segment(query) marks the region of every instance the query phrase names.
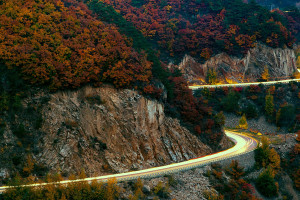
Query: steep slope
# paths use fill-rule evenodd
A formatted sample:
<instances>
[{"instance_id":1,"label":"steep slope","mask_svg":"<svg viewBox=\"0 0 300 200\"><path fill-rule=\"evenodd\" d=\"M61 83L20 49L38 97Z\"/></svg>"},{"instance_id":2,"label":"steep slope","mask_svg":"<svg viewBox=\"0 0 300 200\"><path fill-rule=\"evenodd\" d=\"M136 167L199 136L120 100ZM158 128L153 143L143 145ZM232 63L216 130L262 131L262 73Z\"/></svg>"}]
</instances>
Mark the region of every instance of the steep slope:
<instances>
[{"instance_id":1,"label":"steep slope","mask_svg":"<svg viewBox=\"0 0 300 200\"><path fill-rule=\"evenodd\" d=\"M117 90L110 87L103 87L95 89L86 87L76 92L60 92L52 96L48 104L43 109L44 123L42 130L49 132L41 146L44 150L41 154L40 159L53 169L59 167L65 171L78 170L83 166L89 173L99 173L99 169L106 168L105 164L109 166L113 171L122 172L134 169L141 169L147 167L161 165L172 162L176 162L185 160L210 153L210 149L184 128L180 126L179 121L165 116L163 105L155 101L149 100L140 95L136 92L131 90ZM73 125L69 130L65 125L67 119ZM90 99L101 98L100 102L92 103ZM51 149L54 140L59 140ZM79 167L78 163L83 163Z\"/></svg>"},{"instance_id":2,"label":"steep slope","mask_svg":"<svg viewBox=\"0 0 300 200\"><path fill-rule=\"evenodd\" d=\"M34 151L30 154L25 152L18 155L26 163L18 167L24 170L27 165L26 155L30 157L35 166L46 166L52 171L59 170L65 174L78 172L84 169L88 175L96 175L110 172L122 172L130 170L146 168L190 159L212 153L212 150L180 124L178 120L166 116L164 112L164 106L156 101L149 100L132 90L117 90L110 86L106 86L99 88L85 87L76 91L59 92L49 95L37 95L24 101L25 110L44 101L39 110L44 122L37 131L33 124L34 119L22 114L13 122L7 124L0 143L1 147L6 147L5 153L1 153L0 166L4 176L6 172L14 172L18 166L14 166L14 152L17 148L13 146L19 139L13 126L18 126L22 123L27 131L31 133L31 140L36 141L32 147ZM229 144L224 137L222 141L223 148L228 148ZM36 167L31 172L35 174Z\"/></svg>"},{"instance_id":3,"label":"steep slope","mask_svg":"<svg viewBox=\"0 0 300 200\"><path fill-rule=\"evenodd\" d=\"M33 0L25 1L10 0L0 2L0 71L0 157L2 177L17 172L26 177L32 175L43 176L47 171L61 169L65 173L77 171L84 167L89 174L105 171L113 172L152 166L191 158L202 154L200 150L207 153L213 151L199 141L210 145L214 150L225 148L227 141L224 135L222 126L223 122L222 118L217 122L216 113L201 100L194 97L178 70L168 69L159 59L157 54L141 33L112 8L98 1L92 1L98 14L105 14L106 17L93 15L83 2L73 0L57 1ZM147 110L161 116L166 121L153 121L152 117L143 126L143 117L147 118L149 114L141 114L139 122L130 123L123 120L136 118L131 115L141 102L137 102L127 116L112 107L104 108L104 114L98 110L84 109L88 102L101 104L101 99L93 96L82 99L74 106L72 93L64 92L72 87L75 100L84 85L102 86L105 82L116 88L133 88L143 94L146 102L145 96L155 98L164 103L147 108L148 102L141 106L140 111ZM142 140L149 138L152 133L161 141L155 143L158 147L151 144L143 146ZM87 124L85 120L98 118L110 120L106 124ZM163 106L168 114L179 120L165 118ZM105 133L117 138L107 140ZM122 99L118 99L113 104L122 103ZM62 103L52 99L63 99ZM114 94L113 89L107 97ZM58 93L50 95L49 91ZM66 94L71 96L64 100ZM126 105L132 103L124 100ZM125 149L123 158L121 150ZM113 146L121 143L123 146ZM138 135L140 129L142 136ZM36 95L41 90L40 96ZM102 130L98 126L106 128Z\"/></svg>"},{"instance_id":4,"label":"steep slope","mask_svg":"<svg viewBox=\"0 0 300 200\"><path fill-rule=\"evenodd\" d=\"M186 55L183 59L181 63L177 66L182 72L187 80L192 84L199 84L205 82L207 78L209 69L215 71L217 76L217 80L224 83L239 82L253 82L258 80L262 78L262 74L267 66L271 81L274 80L283 78L287 78L293 75L296 71L296 60L295 53L293 49L282 49L278 48L274 49L261 44L258 44L255 48L249 50L246 56L242 58L238 58L227 55L229 54L223 53L219 54L211 58L203 64L200 63L190 56Z\"/></svg>"}]
</instances>

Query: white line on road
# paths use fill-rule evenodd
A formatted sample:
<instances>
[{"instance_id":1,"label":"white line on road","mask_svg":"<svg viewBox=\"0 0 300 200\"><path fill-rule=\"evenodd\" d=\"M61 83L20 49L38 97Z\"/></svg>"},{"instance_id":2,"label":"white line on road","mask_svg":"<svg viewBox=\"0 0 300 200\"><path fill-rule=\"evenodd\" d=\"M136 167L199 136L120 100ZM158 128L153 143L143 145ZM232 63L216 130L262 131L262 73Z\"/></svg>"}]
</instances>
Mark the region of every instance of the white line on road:
<instances>
[{"instance_id":1,"label":"white line on road","mask_svg":"<svg viewBox=\"0 0 300 200\"><path fill-rule=\"evenodd\" d=\"M257 82L247 83L229 84L211 85L201 85L189 86L190 89L194 90L206 88L211 88L228 87L245 87L253 85L261 85L259 84L268 85L272 85L281 83L283 84L287 84L291 82L299 82L300 80L300 79L290 79L288 80L275 81L263 82Z\"/></svg>"}]
</instances>

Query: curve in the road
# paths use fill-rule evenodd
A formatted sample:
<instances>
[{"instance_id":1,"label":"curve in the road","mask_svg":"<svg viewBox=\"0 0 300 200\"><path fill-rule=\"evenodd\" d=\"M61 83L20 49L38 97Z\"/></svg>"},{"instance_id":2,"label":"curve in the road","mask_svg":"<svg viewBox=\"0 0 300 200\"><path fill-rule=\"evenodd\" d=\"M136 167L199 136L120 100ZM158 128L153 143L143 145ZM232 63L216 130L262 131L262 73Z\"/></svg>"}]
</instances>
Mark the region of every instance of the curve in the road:
<instances>
[{"instance_id":1,"label":"curve in the road","mask_svg":"<svg viewBox=\"0 0 300 200\"><path fill-rule=\"evenodd\" d=\"M151 168L138 171L135 171L117 174L88 178L76 180L69 180L58 182L52 183L48 183L34 184L26 185L26 187L35 187L44 186L50 184L66 184L70 183L87 181L88 182L95 181L100 181L105 182L110 179L115 178L119 181L125 181L132 180L140 178L151 178L173 173L187 170L195 168L209 164L218 161L234 157L243 154L250 152L256 149L258 142L254 138L229 131L225 131L226 135L230 138L235 142L235 146L229 149L213 154L197 158L182 162L159 167ZM0 187L0 193L5 191L10 186Z\"/></svg>"},{"instance_id":2,"label":"curve in the road","mask_svg":"<svg viewBox=\"0 0 300 200\"><path fill-rule=\"evenodd\" d=\"M281 83L283 84L287 84L291 82L299 82L300 80L300 79L289 79L287 80L276 81L262 82L257 82L247 83L229 84L211 85L201 85L189 86L190 89L194 90L206 88L211 88L228 87L245 87L253 85L261 85L259 84L268 85L272 85Z\"/></svg>"}]
</instances>

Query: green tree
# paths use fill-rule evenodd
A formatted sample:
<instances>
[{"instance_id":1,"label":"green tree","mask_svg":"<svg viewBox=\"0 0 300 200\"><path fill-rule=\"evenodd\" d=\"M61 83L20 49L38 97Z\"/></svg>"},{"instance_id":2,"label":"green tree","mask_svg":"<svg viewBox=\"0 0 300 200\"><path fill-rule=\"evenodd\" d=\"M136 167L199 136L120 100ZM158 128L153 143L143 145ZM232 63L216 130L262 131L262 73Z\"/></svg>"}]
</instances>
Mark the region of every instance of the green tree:
<instances>
[{"instance_id":1,"label":"green tree","mask_svg":"<svg viewBox=\"0 0 300 200\"><path fill-rule=\"evenodd\" d=\"M215 115L215 120L216 124L217 124L222 127L225 125L225 117L222 111L220 112L219 113Z\"/></svg>"},{"instance_id":2,"label":"green tree","mask_svg":"<svg viewBox=\"0 0 300 200\"><path fill-rule=\"evenodd\" d=\"M212 85L216 84L217 80L217 74L216 70L211 68L212 69L208 69L207 75L207 79L208 83Z\"/></svg>"},{"instance_id":3,"label":"green tree","mask_svg":"<svg viewBox=\"0 0 300 200\"><path fill-rule=\"evenodd\" d=\"M256 165L262 167L266 167L268 162L267 160L269 156L270 152L269 145L270 143L267 137L263 136L261 140L260 145L255 151L255 157Z\"/></svg>"},{"instance_id":4,"label":"green tree","mask_svg":"<svg viewBox=\"0 0 300 200\"><path fill-rule=\"evenodd\" d=\"M249 119L258 117L258 111L255 105L255 104L250 103L241 111L244 113L245 113L247 118Z\"/></svg>"},{"instance_id":5,"label":"green tree","mask_svg":"<svg viewBox=\"0 0 300 200\"><path fill-rule=\"evenodd\" d=\"M267 96L266 94L265 101L265 110L268 118L271 119L272 119L272 118L274 111L274 99L272 94L271 96L270 92Z\"/></svg>"},{"instance_id":6,"label":"green tree","mask_svg":"<svg viewBox=\"0 0 300 200\"><path fill-rule=\"evenodd\" d=\"M221 104L224 111L229 112L233 112L237 113L239 111L239 107L238 103L240 98L240 94L236 92L232 91L227 95L227 96L222 99Z\"/></svg>"},{"instance_id":7,"label":"green tree","mask_svg":"<svg viewBox=\"0 0 300 200\"><path fill-rule=\"evenodd\" d=\"M287 104L280 109L280 113L277 117L277 125L280 127L288 127L292 124L294 123L296 116L296 110L294 105L288 104Z\"/></svg>"},{"instance_id":8,"label":"green tree","mask_svg":"<svg viewBox=\"0 0 300 200\"><path fill-rule=\"evenodd\" d=\"M263 171L259 176L256 181L256 186L259 192L265 196L268 197L272 197L277 196L278 191L278 187L274 179L274 175L273 174L272 169L273 168L269 167Z\"/></svg>"}]
</instances>

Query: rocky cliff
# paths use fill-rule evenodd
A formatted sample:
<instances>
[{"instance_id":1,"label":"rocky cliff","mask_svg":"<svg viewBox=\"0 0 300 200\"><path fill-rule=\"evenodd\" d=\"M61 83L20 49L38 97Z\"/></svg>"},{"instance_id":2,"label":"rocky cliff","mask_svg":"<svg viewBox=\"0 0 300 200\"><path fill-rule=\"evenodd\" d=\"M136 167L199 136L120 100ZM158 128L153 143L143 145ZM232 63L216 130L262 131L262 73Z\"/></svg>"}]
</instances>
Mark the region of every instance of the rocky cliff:
<instances>
[{"instance_id":1,"label":"rocky cliff","mask_svg":"<svg viewBox=\"0 0 300 200\"><path fill-rule=\"evenodd\" d=\"M67 91L50 94L42 94L29 98L23 102L25 111L32 107L33 112L39 108L43 121L36 131L33 127L34 117L26 117L26 115L16 117L14 123L8 123L0 147L7 146L6 151L17 143L16 131L11 131L14 126L19 126L20 120L24 125L26 134L31 134L32 149L32 157L35 162L52 170L60 170L66 174L78 172L83 168L88 175L95 175L141 169L189 159L209 154L213 151L193 135L185 128L181 126L178 120L168 117L164 113L164 106L156 101L147 99L134 90L117 90L110 86L104 86L99 88L85 87L76 91ZM8 165L10 158L17 155L12 153L11 156L3 156L8 154L1 154L2 162L0 171L4 173L12 167ZM18 155L21 160L27 157L23 154Z\"/></svg>"},{"instance_id":2,"label":"rocky cliff","mask_svg":"<svg viewBox=\"0 0 300 200\"><path fill-rule=\"evenodd\" d=\"M205 78L209 69L213 69L217 72L218 80L223 83L242 82L253 82L258 80L256 79L260 79L264 70L265 66L268 68L271 79L278 79L290 77L296 70L296 59L294 50L290 49L279 49L281 48L274 49L261 44L257 44L257 46L249 51L245 57L241 58L232 57L225 53L219 54L213 57L203 64L198 63L195 59L190 56L186 55L181 62L177 67L182 70L183 73L187 79L191 84L200 84L205 82Z\"/></svg>"}]
</instances>

